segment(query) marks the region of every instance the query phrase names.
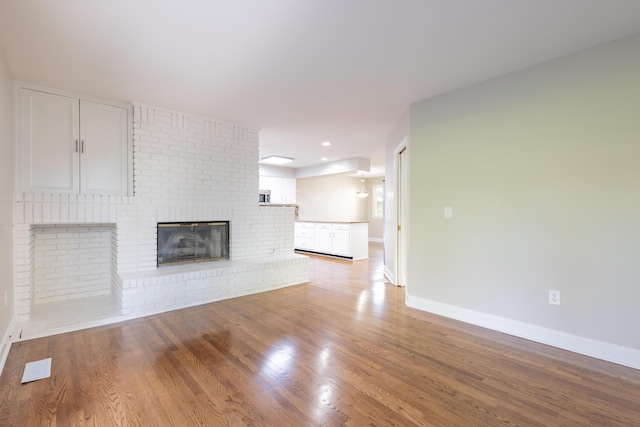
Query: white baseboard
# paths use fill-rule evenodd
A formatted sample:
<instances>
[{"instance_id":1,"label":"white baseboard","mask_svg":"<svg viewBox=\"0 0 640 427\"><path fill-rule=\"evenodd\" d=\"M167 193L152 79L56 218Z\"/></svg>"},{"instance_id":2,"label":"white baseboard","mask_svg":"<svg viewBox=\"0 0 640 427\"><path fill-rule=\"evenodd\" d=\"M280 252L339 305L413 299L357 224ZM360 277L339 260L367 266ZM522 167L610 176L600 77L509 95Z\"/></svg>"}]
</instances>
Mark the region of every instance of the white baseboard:
<instances>
[{"instance_id":1,"label":"white baseboard","mask_svg":"<svg viewBox=\"0 0 640 427\"><path fill-rule=\"evenodd\" d=\"M476 311L414 296L406 295L406 306L490 329L544 344L603 360L636 369L640 369L640 350L595 340L563 332Z\"/></svg>"},{"instance_id":2,"label":"white baseboard","mask_svg":"<svg viewBox=\"0 0 640 427\"><path fill-rule=\"evenodd\" d=\"M5 364L11 347L12 341L12 335L14 334L16 326L16 319L12 317L12 319L0 342L0 374L2 373Z\"/></svg>"},{"instance_id":3,"label":"white baseboard","mask_svg":"<svg viewBox=\"0 0 640 427\"><path fill-rule=\"evenodd\" d=\"M384 242L383 238L381 238L369 237L368 240L369 242L382 243Z\"/></svg>"},{"instance_id":4,"label":"white baseboard","mask_svg":"<svg viewBox=\"0 0 640 427\"><path fill-rule=\"evenodd\" d=\"M395 276L388 268L385 264L384 269L384 275L388 280L391 284L396 285Z\"/></svg>"}]
</instances>

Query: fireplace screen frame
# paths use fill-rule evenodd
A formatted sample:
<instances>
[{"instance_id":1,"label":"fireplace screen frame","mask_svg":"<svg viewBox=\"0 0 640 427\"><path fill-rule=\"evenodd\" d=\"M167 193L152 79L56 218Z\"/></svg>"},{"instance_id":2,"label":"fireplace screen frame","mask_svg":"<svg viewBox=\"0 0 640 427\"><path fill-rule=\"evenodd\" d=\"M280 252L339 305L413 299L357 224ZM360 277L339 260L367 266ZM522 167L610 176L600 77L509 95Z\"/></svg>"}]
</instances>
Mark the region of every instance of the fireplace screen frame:
<instances>
[{"instance_id":1,"label":"fireplace screen frame","mask_svg":"<svg viewBox=\"0 0 640 427\"><path fill-rule=\"evenodd\" d=\"M230 251L230 221L207 221L205 222L169 222L157 223L157 267L215 261L220 260L228 260Z\"/></svg>"}]
</instances>

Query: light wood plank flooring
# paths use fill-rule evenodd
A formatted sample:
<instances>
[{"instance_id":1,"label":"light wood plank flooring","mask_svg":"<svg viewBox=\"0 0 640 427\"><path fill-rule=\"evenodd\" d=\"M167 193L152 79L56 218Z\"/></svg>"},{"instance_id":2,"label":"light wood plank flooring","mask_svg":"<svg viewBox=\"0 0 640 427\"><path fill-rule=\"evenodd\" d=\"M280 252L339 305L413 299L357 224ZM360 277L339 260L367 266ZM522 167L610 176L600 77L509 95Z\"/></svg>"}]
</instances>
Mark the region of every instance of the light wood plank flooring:
<instances>
[{"instance_id":1,"label":"light wood plank flooring","mask_svg":"<svg viewBox=\"0 0 640 427\"><path fill-rule=\"evenodd\" d=\"M385 283L382 272L382 247L371 245L371 259L353 262L311 256L311 283L106 326L13 344L0 383L0 426L345 426L486 426L507 425L536 426L640 426L640 372L407 308L404 304L404 290ZM52 356L52 378L20 385L24 363Z\"/></svg>"}]
</instances>

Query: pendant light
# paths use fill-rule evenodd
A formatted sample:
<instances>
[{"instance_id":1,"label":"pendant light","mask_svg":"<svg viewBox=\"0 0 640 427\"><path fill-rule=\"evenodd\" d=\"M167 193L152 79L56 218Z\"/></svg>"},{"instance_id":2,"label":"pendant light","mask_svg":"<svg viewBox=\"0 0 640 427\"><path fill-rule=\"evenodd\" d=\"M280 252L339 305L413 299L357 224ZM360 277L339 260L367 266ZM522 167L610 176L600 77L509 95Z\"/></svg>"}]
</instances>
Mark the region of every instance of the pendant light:
<instances>
[{"instance_id":1,"label":"pendant light","mask_svg":"<svg viewBox=\"0 0 640 427\"><path fill-rule=\"evenodd\" d=\"M361 184L361 190L356 193L359 198L365 198L368 196L368 192L365 187L365 182L363 174L362 173Z\"/></svg>"}]
</instances>

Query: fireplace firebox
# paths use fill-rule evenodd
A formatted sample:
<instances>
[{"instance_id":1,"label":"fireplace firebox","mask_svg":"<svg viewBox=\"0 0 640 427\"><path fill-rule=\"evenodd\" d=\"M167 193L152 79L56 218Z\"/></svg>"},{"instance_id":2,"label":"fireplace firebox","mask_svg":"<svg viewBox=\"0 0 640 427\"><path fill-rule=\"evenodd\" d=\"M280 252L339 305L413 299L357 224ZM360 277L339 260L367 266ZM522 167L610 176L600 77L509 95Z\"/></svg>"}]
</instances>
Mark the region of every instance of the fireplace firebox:
<instances>
[{"instance_id":1,"label":"fireplace firebox","mask_svg":"<svg viewBox=\"0 0 640 427\"><path fill-rule=\"evenodd\" d=\"M157 223L157 267L169 265L210 261L224 259L229 259L229 221L217 221L213 222L199 222Z\"/></svg>"}]
</instances>

